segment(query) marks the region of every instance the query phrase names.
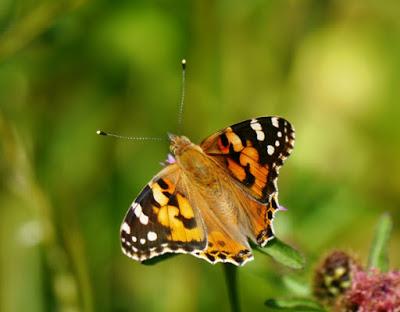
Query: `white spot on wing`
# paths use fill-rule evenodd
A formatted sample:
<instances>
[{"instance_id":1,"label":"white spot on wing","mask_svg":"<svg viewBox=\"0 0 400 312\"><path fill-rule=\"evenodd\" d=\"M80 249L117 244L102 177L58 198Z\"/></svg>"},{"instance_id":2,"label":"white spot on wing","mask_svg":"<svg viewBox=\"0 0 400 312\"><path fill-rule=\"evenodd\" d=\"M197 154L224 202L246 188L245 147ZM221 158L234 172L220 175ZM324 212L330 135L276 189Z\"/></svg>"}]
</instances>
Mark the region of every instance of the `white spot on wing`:
<instances>
[{"instance_id":1,"label":"white spot on wing","mask_svg":"<svg viewBox=\"0 0 400 312\"><path fill-rule=\"evenodd\" d=\"M132 236L132 240L133 242L137 242L137 240L136 236Z\"/></svg>"},{"instance_id":2,"label":"white spot on wing","mask_svg":"<svg viewBox=\"0 0 400 312\"><path fill-rule=\"evenodd\" d=\"M124 222L121 227L121 231L123 231L128 234L130 234L130 226L125 222Z\"/></svg>"},{"instance_id":3,"label":"white spot on wing","mask_svg":"<svg viewBox=\"0 0 400 312\"><path fill-rule=\"evenodd\" d=\"M277 139L275 142L275 146L278 147L280 146L280 143Z\"/></svg>"},{"instance_id":4,"label":"white spot on wing","mask_svg":"<svg viewBox=\"0 0 400 312\"><path fill-rule=\"evenodd\" d=\"M255 122L252 121L250 125L253 130L258 131L262 130L262 127L260 123L256 120L254 120Z\"/></svg>"},{"instance_id":5,"label":"white spot on wing","mask_svg":"<svg viewBox=\"0 0 400 312\"><path fill-rule=\"evenodd\" d=\"M261 131L257 130L256 132L257 136L257 140L260 141L264 141L265 137L265 135L263 131Z\"/></svg>"},{"instance_id":6,"label":"white spot on wing","mask_svg":"<svg viewBox=\"0 0 400 312\"><path fill-rule=\"evenodd\" d=\"M148 216L146 216L146 215L142 213L139 218L140 223L144 225L147 225L149 220Z\"/></svg>"},{"instance_id":7,"label":"white spot on wing","mask_svg":"<svg viewBox=\"0 0 400 312\"><path fill-rule=\"evenodd\" d=\"M272 117L271 120L273 126L277 128L279 128L279 122L277 117Z\"/></svg>"},{"instance_id":8,"label":"white spot on wing","mask_svg":"<svg viewBox=\"0 0 400 312\"><path fill-rule=\"evenodd\" d=\"M140 244L144 245L146 242L147 241L143 238L140 239Z\"/></svg>"},{"instance_id":9,"label":"white spot on wing","mask_svg":"<svg viewBox=\"0 0 400 312\"><path fill-rule=\"evenodd\" d=\"M277 134L278 137L282 137L282 132L280 131L278 131Z\"/></svg>"},{"instance_id":10,"label":"white spot on wing","mask_svg":"<svg viewBox=\"0 0 400 312\"><path fill-rule=\"evenodd\" d=\"M275 149L272 145L268 145L267 148L267 152L269 156L270 154L270 156L274 154L275 150Z\"/></svg>"},{"instance_id":11,"label":"white spot on wing","mask_svg":"<svg viewBox=\"0 0 400 312\"><path fill-rule=\"evenodd\" d=\"M265 135L263 131L262 132L262 127L260 123L255 119L252 119L250 123L251 128L255 131L257 136L257 140L262 141L264 141L265 137Z\"/></svg>"},{"instance_id":12,"label":"white spot on wing","mask_svg":"<svg viewBox=\"0 0 400 312\"><path fill-rule=\"evenodd\" d=\"M157 238L157 234L154 232L151 231L147 233L147 237L149 241L155 241Z\"/></svg>"},{"instance_id":13,"label":"white spot on wing","mask_svg":"<svg viewBox=\"0 0 400 312\"><path fill-rule=\"evenodd\" d=\"M140 204L136 203L136 205L134 209L134 214L135 214L138 219L142 213L142 208Z\"/></svg>"}]
</instances>

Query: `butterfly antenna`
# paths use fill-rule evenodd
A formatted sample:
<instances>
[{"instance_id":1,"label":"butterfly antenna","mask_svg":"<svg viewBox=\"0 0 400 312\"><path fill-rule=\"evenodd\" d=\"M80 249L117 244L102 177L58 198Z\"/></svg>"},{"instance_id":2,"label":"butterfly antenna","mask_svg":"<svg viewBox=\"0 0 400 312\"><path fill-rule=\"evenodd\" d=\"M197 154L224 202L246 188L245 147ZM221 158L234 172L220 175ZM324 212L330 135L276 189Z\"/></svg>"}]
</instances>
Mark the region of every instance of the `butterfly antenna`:
<instances>
[{"instance_id":1,"label":"butterfly antenna","mask_svg":"<svg viewBox=\"0 0 400 312\"><path fill-rule=\"evenodd\" d=\"M179 133L180 133L182 129L183 114L185 95L185 83L186 77L185 79L186 73L186 61L184 58L181 63L182 67L182 82L181 99L179 107L178 120L178 125Z\"/></svg>"},{"instance_id":2,"label":"butterfly antenna","mask_svg":"<svg viewBox=\"0 0 400 312\"><path fill-rule=\"evenodd\" d=\"M101 130L97 130L96 133L96 134L104 136L115 137L115 138L131 140L138 141L160 141L164 140L162 138L154 137L137 137L123 136L111 133L106 132Z\"/></svg>"}]
</instances>

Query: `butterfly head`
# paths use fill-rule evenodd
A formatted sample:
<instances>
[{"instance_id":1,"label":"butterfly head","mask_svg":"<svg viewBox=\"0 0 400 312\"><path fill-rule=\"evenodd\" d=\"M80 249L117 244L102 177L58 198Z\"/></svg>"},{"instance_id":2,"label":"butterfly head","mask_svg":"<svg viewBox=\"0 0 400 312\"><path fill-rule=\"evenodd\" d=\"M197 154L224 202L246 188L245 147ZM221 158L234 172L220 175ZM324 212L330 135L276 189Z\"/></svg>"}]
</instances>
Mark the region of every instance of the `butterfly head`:
<instances>
[{"instance_id":1,"label":"butterfly head","mask_svg":"<svg viewBox=\"0 0 400 312\"><path fill-rule=\"evenodd\" d=\"M188 137L176 135L169 133L168 132L168 136L170 141L170 150L175 156L179 156L190 146L194 144L187 138Z\"/></svg>"}]
</instances>

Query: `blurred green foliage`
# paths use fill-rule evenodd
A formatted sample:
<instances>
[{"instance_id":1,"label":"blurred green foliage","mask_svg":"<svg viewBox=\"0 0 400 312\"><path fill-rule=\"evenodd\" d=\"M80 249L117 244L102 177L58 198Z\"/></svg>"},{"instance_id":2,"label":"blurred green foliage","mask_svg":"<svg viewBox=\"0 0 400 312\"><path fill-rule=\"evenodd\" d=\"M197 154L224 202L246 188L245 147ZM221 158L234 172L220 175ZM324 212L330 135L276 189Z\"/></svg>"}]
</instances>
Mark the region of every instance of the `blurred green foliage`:
<instances>
[{"instance_id":1,"label":"blurred green foliage","mask_svg":"<svg viewBox=\"0 0 400 312\"><path fill-rule=\"evenodd\" d=\"M160 169L159 162L165 159L168 148L167 143L145 143L106 139L94 135L98 128L138 136L162 136L177 129L177 110L180 93L180 58L188 59L186 100L184 116L184 132L196 143L218 129L253 116L280 115L294 123L297 141L294 152L280 173L280 202L290 210L278 214L275 224L277 236L301 250L308 258L305 271L295 277L307 281L317 258L332 247L356 251L365 260L377 217L383 212L391 213L394 223L390 258L392 267L400 264L400 213L400 104L400 4L397 0L335 1L170 1L0 0L0 19L0 311L208 311L230 309L221 265L214 266L190 256L177 256L153 266L143 266L122 255L119 245L119 226L128 206L143 186ZM257 252L255 260L238 270L239 296L245 311L263 310L265 298L290 294L281 274L293 274Z\"/></svg>"}]
</instances>

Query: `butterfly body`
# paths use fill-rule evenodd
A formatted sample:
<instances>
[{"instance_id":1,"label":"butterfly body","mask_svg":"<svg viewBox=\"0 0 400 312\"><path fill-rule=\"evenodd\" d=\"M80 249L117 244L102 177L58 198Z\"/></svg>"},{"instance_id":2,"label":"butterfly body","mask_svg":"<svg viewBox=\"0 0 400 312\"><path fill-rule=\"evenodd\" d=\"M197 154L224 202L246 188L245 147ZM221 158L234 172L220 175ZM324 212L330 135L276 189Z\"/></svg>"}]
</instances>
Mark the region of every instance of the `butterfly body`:
<instances>
[{"instance_id":1,"label":"butterfly body","mask_svg":"<svg viewBox=\"0 0 400 312\"><path fill-rule=\"evenodd\" d=\"M294 146L294 130L286 120L278 117L262 117L243 122L224 129L206 139L199 145L194 144L185 136L170 135L170 150L174 154L175 162L168 165L150 181L129 209L121 228L122 249L125 254L138 261L143 261L165 253L189 253L212 263L221 262L228 262L238 265L242 265L253 258L248 239L263 247L273 237L272 220L278 206L277 178L279 168Z\"/></svg>"},{"instance_id":2,"label":"butterfly body","mask_svg":"<svg viewBox=\"0 0 400 312\"><path fill-rule=\"evenodd\" d=\"M201 147L195 144L191 143L189 139L183 136L182 137L174 136L171 140L171 146L170 148L174 153L177 165L181 168L182 172L186 177L189 180L200 188L208 187L208 191L218 191L218 177L215 173L215 164L212 159L205 154L201 148Z\"/></svg>"}]
</instances>

